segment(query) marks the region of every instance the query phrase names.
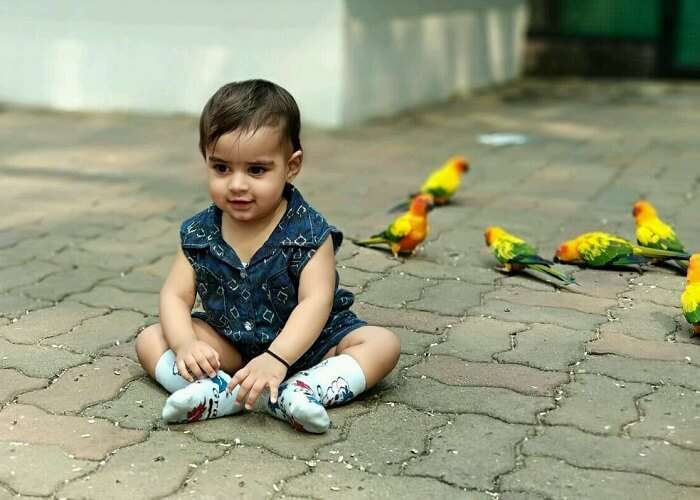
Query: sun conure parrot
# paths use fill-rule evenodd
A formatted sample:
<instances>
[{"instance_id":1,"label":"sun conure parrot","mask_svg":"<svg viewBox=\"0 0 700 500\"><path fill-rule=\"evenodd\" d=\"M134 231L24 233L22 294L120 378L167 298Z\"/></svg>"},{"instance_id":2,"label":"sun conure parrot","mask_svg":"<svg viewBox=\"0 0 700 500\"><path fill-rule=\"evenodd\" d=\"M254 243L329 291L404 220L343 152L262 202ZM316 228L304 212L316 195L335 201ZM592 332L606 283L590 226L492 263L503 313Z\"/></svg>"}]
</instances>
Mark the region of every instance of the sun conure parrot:
<instances>
[{"instance_id":1,"label":"sun conure parrot","mask_svg":"<svg viewBox=\"0 0 700 500\"><path fill-rule=\"evenodd\" d=\"M687 285L681 297L681 304L684 315L687 321L693 326L693 330L695 334L700 334L700 254L695 254L690 257L687 275Z\"/></svg>"},{"instance_id":2,"label":"sun conure parrot","mask_svg":"<svg viewBox=\"0 0 700 500\"><path fill-rule=\"evenodd\" d=\"M486 245L492 249L497 260L502 264L504 269L509 272L515 271L519 271L526 268L541 272L552 276L566 284L571 284L575 283L575 279L571 276L558 271L552 268L553 262L543 258L538 255L535 247L529 244L524 240L506 232L503 228L495 226L489 226L484 233Z\"/></svg>"},{"instance_id":3,"label":"sun conure parrot","mask_svg":"<svg viewBox=\"0 0 700 500\"><path fill-rule=\"evenodd\" d=\"M582 264L592 267L621 266L639 265L648 263L648 258L665 260L674 259L680 259L687 260L690 255L677 252L641 247L617 236L602 232L590 232L581 235L574 239L566 241L560 245L555 254L555 262Z\"/></svg>"},{"instance_id":4,"label":"sun conure parrot","mask_svg":"<svg viewBox=\"0 0 700 500\"><path fill-rule=\"evenodd\" d=\"M633 214L635 218L637 243L644 247L685 253L686 251L682 243L679 241L673 228L659 219L655 208L651 203L641 200L635 203L633 207ZM675 261L683 270L687 269L687 264L684 260Z\"/></svg>"},{"instance_id":5,"label":"sun conure parrot","mask_svg":"<svg viewBox=\"0 0 700 500\"><path fill-rule=\"evenodd\" d=\"M448 159L441 167L430 174L421 187L419 193L411 194L411 199L418 194L429 194L433 196L434 201L434 205L442 205L447 204L452 196L457 190L460 184L462 174L469 171L469 163L463 156L455 156ZM408 206L409 202L402 202L391 209L391 212L405 210Z\"/></svg>"},{"instance_id":6,"label":"sun conure parrot","mask_svg":"<svg viewBox=\"0 0 700 500\"><path fill-rule=\"evenodd\" d=\"M385 244L389 246L394 257L401 253L414 253L417 246L428 236L429 228L426 214L434 207L432 195L420 194L413 198L408 211L394 220L383 232L376 234L365 240L354 240L355 244L362 246Z\"/></svg>"}]
</instances>

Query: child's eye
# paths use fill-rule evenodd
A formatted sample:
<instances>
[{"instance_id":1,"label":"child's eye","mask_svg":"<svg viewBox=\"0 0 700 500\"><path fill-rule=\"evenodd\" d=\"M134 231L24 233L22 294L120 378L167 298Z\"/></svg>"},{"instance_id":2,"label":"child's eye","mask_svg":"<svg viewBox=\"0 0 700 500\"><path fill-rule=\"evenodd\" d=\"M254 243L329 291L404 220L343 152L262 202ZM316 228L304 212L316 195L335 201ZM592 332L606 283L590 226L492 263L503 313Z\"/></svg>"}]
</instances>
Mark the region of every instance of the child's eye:
<instances>
[{"instance_id":1,"label":"child's eye","mask_svg":"<svg viewBox=\"0 0 700 500\"><path fill-rule=\"evenodd\" d=\"M224 164L214 164L213 163L212 168L216 173L223 174L227 172L228 170L228 166Z\"/></svg>"},{"instance_id":2,"label":"child's eye","mask_svg":"<svg viewBox=\"0 0 700 500\"><path fill-rule=\"evenodd\" d=\"M253 175L262 175L266 170L263 166L259 165L250 165L248 171Z\"/></svg>"}]
</instances>

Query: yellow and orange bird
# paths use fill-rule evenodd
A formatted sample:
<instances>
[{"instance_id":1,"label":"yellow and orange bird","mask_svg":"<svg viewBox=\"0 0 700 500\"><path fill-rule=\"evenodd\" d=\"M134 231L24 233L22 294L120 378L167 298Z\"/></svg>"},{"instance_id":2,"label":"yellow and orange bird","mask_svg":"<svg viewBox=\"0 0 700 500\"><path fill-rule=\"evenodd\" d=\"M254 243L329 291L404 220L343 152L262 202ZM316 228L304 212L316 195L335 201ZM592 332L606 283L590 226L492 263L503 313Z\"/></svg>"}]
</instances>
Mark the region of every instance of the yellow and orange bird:
<instances>
[{"instance_id":1,"label":"yellow and orange bird","mask_svg":"<svg viewBox=\"0 0 700 500\"><path fill-rule=\"evenodd\" d=\"M642 247L635 245L621 237L602 232L589 232L581 235L574 239L566 241L557 248L554 260L556 262L579 264L584 264L590 267L621 266L639 265L648 263L649 258L662 260L677 259L687 260L689 255L682 253Z\"/></svg>"},{"instance_id":2,"label":"yellow and orange bird","mask_svg":"<svg viewBox=\"0 0 700 500\"><path fill-rule=\"evenodd\" d=\"M428 194L432 196L434 205L446 205L459 187L461 183L461 175L469 171L469 162L462 156L455 156L448 159L441 167L430 174L421 186L419 193L415 193L409 196L412 198L419 194ZM389 211L393 212L408 208L409 202L402 202L394 207Z\"/></svg>"},{"instance_id":3,"label":"yellow and orange bird","mask_svg":"<svg viewBox=\"0 0 700 500\"><path fill-rule=\"evenodd\" d=\"M353 240L355 244L362 246L370 246L384 244L388 245L395 258L400 253L414 253L417 246L424 241L429 232L427 213L434 207L433 196L425 194L419 194L413 198L408 211L394 220L383 232L376 234L365 240Z\"/></svg>"},{"instance_id":4,"label":"yellow and orange bird","mask_svg":"<svg viewBox=\"0 0 700 500\"><path fill-rule=\"evenodd\" d=\"M575 279L571 276L558 271L552 267L553 262L543 258L537 254L536 248L522 239L507 232L503 228L496 226L490 226L485 231L484 235L486 245L493 250L494 255L499 262L503 265L503 269L508 272L520 271L527 268L547 274L568 285L576 283Z\"/></svg>"},{"instance_id":5,"label":"yellow and orange bird","mask_svg":"<svg viewBox=\"0 0 700 500\"><path fill-rule=\"evenodd\" d=\"M637 243L642 247L686 253L686 251L683 244L679 241L673 228L658 218L657 212L654 206L648 201L640 200L633 205L633 214L635 219ZM687 263L681 259L675 262L685 271L687 268Z\"/></svg>"},{"instance_id":6,"label":"yellow and orange bird","mask_svg":"<svg viewBox=\"0 0 700 500\"><path fill-rule=\"evenodd\" d=\"M693 254L689 262L687 276L687 285L681 297L681 304L684 315L686 319L692 326L695 334L700 334L700 254Z\"/></svg>"}]
</instances>

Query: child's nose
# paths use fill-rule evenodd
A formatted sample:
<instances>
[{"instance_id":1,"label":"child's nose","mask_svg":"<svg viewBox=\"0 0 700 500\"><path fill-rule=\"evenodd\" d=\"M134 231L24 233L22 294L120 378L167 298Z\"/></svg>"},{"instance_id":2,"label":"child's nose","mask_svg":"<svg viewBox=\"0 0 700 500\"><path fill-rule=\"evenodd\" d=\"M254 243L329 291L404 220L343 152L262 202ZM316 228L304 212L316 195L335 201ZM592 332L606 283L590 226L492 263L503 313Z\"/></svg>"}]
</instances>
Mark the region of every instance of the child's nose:
<instances>
[{"instance_id":1,"label":"child's nose","mask_svg":"<svg viewBox=\"0 0 700 500\"><path fill-rule=\"evenodd\" d=\"M230 177L229 185L229 189L234 192L246 191L248 188L247 183L247 179L245 174L241 172L234 172Z\"/></svg>"}]
</instances>

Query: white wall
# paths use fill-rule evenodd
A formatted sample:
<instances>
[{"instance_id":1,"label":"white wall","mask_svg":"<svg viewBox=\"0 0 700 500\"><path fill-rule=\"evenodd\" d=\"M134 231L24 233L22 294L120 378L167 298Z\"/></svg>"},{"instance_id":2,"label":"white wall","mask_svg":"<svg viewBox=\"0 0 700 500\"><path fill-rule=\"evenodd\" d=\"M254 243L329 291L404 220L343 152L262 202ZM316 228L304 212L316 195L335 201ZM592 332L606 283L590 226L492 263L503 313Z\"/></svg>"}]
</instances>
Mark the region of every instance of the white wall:
<instances>
[{"instance_id":1,"label":"white wall","mask_svg":"<svg viewBox=\"0 0 700 500\"><path fill-rule=\"evenodd\" d=\"M304 123L335 127L444 98L456 92L517 76L525 23L525 0L267 0L260 2L237 0L119 0L0 0L0 101L73 110L122 110L199 113L210 93L226 82L256 77L267 78L284 86L298 99Z\"/></svg>"},{"instance_id":2,"label":"white wall","mask_svg":"<svg viewBox=\"0 0 700 500\"><path fill-rule=\"evenodd\" d=\"M341 0L266 0L261 2L229 0L118 0L0 0L0 100L62 109L129 110L199 113L209 96L225 82L256 77L267 78L284 86L297 98L305 116L323 117L324 122L337 123L340 114L339 82L341 43L340 27L342 8Z\"/></svg>"},{"instance_id":3,"label":"white wall","mask_svg":"<svg viewBox=\"0 0 700 500\"><path fill-rule=\"evenodd\" d=\"M405 0L393 2L380 2L372 0L348 0L347 4L343 107L343 121L352 122L369 115L390 114L416 105L447 98L456 93L517 77L520 73L527 18L526 3L521 0Z\"/></svg>"}]
</instances>

